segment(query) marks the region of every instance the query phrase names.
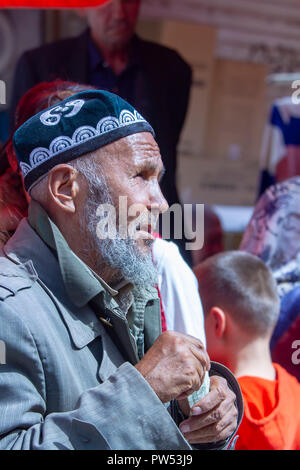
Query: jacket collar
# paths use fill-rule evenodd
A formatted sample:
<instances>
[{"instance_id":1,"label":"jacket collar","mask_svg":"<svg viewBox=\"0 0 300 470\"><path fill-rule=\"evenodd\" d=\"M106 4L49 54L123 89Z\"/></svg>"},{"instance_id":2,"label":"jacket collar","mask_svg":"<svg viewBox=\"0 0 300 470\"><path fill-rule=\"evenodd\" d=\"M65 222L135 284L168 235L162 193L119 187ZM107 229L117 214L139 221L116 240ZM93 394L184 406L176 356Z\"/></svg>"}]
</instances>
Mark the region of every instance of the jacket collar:
<instances>
[{"instance_id":1,"label":"jacket collar","mask_svg":"<svg viewBox=\"0 0 300 470\"><path fill-rule=\"evenodd\" d=\"M92 38L89 29L85 33L87 36L86 41L87 45L89 62L89 70L91 71L96 70L100 66L104 67L107 66L102 55L100 51L97 47ZM141 41L135 33L132 38L129 46L130 48L128 63L126 70L132 67L139 66L141 60L141 56L140 45Z\"/></svg>"}]
</instances>

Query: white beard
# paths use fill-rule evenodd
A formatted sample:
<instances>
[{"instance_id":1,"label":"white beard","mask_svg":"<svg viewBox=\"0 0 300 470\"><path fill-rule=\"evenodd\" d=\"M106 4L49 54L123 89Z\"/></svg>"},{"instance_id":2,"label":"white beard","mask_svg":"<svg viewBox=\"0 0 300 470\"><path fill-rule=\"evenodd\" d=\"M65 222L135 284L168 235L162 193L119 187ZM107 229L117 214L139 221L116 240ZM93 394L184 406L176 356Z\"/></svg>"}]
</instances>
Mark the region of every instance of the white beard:
<instances>
[{"instance_id":1,"label":"white beard","mask_svg":"<svg viewBox=\"0 0 300 470\"><path fill-rule=\"evenodd\" d=\"M152 254L150 246L154 240L145 240L144 243L150 247L144 252L140 249L136 240L132 238L128 238L124 239L120 237L118 231L116 238L112 238L100 239L97 235L97 223L100 221L96 213L99 204L113 204L111 199L104 176L99 176L99 171L96 177L94 172L93 178L89 178L89 193L81 226L82 235L86 241L86 257L91 253L96 253L96 259L93 259L93 263L97 272L101 272L103 266L117 270L117 276L116 280L124 279L136 286L144 286L149 285L153 286L157 284L157 270L152 261Z\"/></svg>"}]
</instances>

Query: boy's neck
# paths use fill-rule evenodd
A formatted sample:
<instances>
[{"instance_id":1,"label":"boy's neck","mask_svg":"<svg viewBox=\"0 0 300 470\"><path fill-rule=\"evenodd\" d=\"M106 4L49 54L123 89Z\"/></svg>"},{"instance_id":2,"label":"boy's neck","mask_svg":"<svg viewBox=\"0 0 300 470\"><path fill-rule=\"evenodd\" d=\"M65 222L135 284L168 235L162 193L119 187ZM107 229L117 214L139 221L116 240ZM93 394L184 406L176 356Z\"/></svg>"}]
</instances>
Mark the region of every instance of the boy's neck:
<instances>
[{"instance_id":1,"label":"boy's neck","mask_svg":"<svg viewBox=\"0 0 300 470\"><path fill-rule=\"evenodd\" d=\"M271 380L276 380L276 372L273 366L269 346L269 340L262 338L260 338L248 343L232 354L233 359L231 362L231 369L237 377L246 376L254 376Z\"/></svg>"}]
</instances>

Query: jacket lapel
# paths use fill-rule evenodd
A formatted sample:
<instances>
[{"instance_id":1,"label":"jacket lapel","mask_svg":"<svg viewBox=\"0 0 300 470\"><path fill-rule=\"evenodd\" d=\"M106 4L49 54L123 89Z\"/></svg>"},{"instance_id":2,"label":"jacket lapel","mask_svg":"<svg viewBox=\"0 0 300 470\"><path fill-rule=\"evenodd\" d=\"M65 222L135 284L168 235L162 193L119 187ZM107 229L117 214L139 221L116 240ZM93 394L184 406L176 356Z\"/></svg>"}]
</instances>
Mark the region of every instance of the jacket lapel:
<instances>
[{"instance_id":1,"label":"jacket lapel","mask_svg":"<svg viewBox=\"0 0 300 470\"><path fill-rule=\"evenodd\" d=\"M137 363L139 359L138 358L136 346L134 339L130 331L126 318L120 309L112 307L110 308L106 308L104 313L97 314L98 317L110 338L115 344L124 358L133 364ZM94 311L97 311L97 306L95 305Z\"/></svg>"}]
</instances>

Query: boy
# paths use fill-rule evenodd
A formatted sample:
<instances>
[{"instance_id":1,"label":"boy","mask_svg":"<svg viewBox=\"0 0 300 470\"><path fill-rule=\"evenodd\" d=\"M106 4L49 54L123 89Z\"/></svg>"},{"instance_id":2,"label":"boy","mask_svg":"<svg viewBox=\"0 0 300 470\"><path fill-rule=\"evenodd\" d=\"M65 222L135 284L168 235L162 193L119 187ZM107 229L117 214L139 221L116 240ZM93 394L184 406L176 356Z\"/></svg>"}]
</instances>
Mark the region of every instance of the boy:
<instances>
[{"instance_id":1,"label":"boy","mask_svg":"<svg viewBox=\"0 0 300 470\"><path fill-rule=\"evenodd\" d=\"M208 353L212 360L221 362L237 376L243 393L245 409L243 420L239 429L239 438L236 444L236 449L300 449L300 384L279 365L272 363L269 346L271 336L279 315L280 304L275 281L266 265L258 258L247 253L237 251L218 254L208 259L195 268L195 273L198 279L199 289L204 311Z\"/></svg>"}]
</instances>

